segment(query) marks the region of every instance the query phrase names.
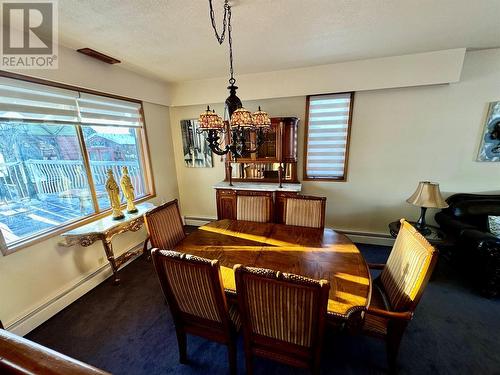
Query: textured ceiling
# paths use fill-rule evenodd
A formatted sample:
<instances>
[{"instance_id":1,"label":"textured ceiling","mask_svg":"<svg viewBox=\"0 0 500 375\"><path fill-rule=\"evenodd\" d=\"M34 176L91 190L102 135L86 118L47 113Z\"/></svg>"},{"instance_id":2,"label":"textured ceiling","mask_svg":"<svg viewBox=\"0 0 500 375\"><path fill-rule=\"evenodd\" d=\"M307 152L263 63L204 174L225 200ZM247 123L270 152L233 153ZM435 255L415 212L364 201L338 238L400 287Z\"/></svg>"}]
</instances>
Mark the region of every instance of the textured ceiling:
<instances>
[{"instance_id":1,"label":"textured ceiling","mask_svg":"<svg viewBox=\"0 0 500 375\"><path fill-rule=\"evenodd\" d=\"M233 0L233 33L236 74L262 72L368 58L398 55L461 47L474 48L500 47L500 30L498 19L500 12L500 0ZM124 67L171 82L224 76L228 75L227 45L219 46L213 34L209 19L208 0L59 0L60 43L72 48L90 47L121 60ZM221 21L223 0L213 0L219 25Z\"/></svg>"}]
</instances>

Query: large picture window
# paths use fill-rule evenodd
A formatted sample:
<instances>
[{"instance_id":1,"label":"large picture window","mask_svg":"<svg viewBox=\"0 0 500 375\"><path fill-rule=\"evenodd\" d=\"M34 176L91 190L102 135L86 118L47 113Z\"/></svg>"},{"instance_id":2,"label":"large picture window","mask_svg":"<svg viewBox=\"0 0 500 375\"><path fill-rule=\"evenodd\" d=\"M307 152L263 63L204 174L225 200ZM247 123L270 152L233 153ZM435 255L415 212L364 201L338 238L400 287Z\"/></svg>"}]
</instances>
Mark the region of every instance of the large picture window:
<instances>
[{"instance_id":1,"label":"large picture window","mask_svg":"<svg viewBox=\"0 0 500 375\"><path fill-rule=\"evenodd\" d=\"M308 96L306 105L307 117L304 147L305 151L304 170L304 180L335 181L346 181L349 140L352 113L353 93L342 93L340 94L332 94Z\"/></svg>"},{"instance_id":2,"label":"large picture window","mask_svg":"<svg viewBox=\"0 0 500 375\"><path fill-rule=\"evenodd\" d=\"M0 229L3 239L3 246L11 249L53 231L106 212L110 207L105 188L106 171L112 168L117 182L122 174L121 167L127 166L135 188L136 199L149 197L153 192L147 160L142 106L141 102L124 100L10 78L0 76Z\"/></svg>"}]
</instances>

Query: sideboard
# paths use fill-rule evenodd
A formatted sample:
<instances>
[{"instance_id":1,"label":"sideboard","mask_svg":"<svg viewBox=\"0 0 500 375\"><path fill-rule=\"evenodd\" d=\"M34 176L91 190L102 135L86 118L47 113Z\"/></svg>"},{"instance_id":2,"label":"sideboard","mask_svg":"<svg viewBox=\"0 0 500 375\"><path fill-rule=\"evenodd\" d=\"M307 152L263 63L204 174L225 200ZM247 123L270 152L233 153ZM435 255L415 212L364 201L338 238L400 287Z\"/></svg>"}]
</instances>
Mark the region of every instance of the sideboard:
<instances>
[{"instance_id":1,"label":"sideboard","mask_svg":"<svg viewBox=\"0 0 500 375\"><path fill-rule=\"evenodd\" d=\"M274 217L276 223L284 223L284 202L286 198L296 196L300 193L302 185L299 183L284 183L280 188L278 183L252 183L236 182L231 185L227 182L221 182L213 186L216 191L217 216L218 220L226 219L237 220L237 198L238 194L245 195L259 195L270 196L274 203Z\"/></svg>"}]
</instances>

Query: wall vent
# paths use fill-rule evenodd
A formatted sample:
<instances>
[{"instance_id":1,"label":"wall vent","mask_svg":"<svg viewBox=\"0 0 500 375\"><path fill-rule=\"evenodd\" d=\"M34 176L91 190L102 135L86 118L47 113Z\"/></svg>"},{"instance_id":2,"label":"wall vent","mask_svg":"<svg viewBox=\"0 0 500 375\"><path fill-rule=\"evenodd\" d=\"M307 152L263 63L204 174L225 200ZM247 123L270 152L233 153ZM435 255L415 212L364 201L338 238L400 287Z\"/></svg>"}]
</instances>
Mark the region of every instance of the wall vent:
<instances>
[{"instance_id":1,"label":"wall vent","mask_svg":"<svg viewBox=\"0 0 500 375\"><path fill-rule=\"evenodd\" d=\"M121 63L121 61L119 60L89 48L82 48L77 50L77 52L81 53L88 56L109 64L114 64Z\"/></svg>"}]
</instances>

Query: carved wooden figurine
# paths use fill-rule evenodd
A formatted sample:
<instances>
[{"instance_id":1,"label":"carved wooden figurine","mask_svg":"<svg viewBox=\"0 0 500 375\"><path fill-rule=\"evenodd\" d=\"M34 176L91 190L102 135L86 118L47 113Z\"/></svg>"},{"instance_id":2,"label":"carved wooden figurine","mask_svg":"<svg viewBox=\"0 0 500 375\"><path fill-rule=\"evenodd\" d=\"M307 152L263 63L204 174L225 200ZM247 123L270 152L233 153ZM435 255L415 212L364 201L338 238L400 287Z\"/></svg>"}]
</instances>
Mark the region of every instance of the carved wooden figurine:
<instances>
[{"instance_id":1,"label":"carved wooden figurine","mask_svg":"<svg viewBox=\"0 0 500 375\"><path fill-rule=\"evenodd\" d=\"M112 210L112 216L114 220L119 220L125 217L120 207L121 206L120 197L120 193L118 185L114 178L112 169L108 169L107 173L108 177L106 183L106 190L108 194Z\"/></svg>"},{"instance_id":2,"label":"carved wooden figurine","mask_svg":"<svg viewBox=\"0 0 500 375\"><path fill-rule=\"evenodd\" d=\"M139 212L135 206L134 202L135 197L134 190L130 177L128 173L128 169L125 165L122 168L122 175L120 183L122 190L127 202L127 213L134 213Z\"/></svg>"}]
</instances>

